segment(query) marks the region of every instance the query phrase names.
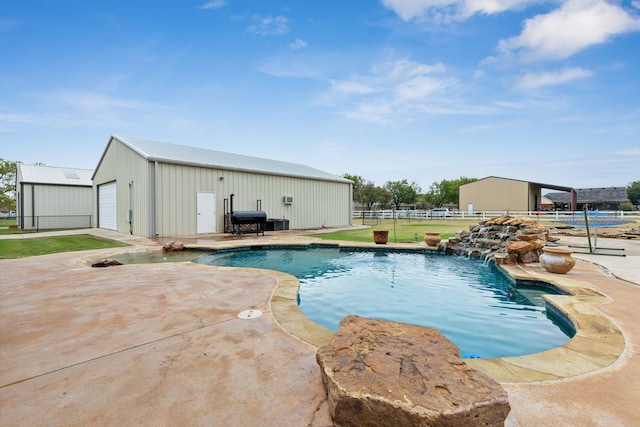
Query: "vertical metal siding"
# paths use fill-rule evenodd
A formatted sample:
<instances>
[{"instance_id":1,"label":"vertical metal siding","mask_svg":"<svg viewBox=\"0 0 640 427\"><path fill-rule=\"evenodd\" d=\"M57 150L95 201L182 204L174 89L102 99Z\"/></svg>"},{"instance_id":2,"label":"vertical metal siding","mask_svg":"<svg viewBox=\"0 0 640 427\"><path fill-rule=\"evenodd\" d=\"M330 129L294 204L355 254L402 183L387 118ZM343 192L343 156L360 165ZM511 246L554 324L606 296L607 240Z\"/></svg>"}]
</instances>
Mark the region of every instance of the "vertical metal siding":
<instances>
[{"instance_id":1,"label":"vertical metal siding","mask_svg":"<svg viewBox=\"0 0 640 427\"><path fill-rule=\"evenodd\" d=\"M32 229L38 226L34 217L46 217L80 215L93 215L92 204L93 192L91 187L79 187L59 185L35 184L23 184L22 202L23 212L20 212L24 219L24 223L21 225L23 229Z\"/></svg>"},{"instance_id":2,"label":"vertical metal siding","mask_svg":"<svg viewBox=\"0 0 640 427\"><path fill-rule=\"evenodd\" d=\"M269 218L287 218L290 222L290 227L297 229L344 226L350 225L350 187L348 183L331 182L236 171L231 171L170 164L160 164L160 175L159 208L162 212L162 220L160 226L160 235L165 236L193 235L197 233L196 213L197 205L196 194L200 191L216 192L216 227L221 233L224 228L224 199L228 199L234 193L234 210L254 210L258 208L257 201L261 200L261 209L265 211ZM292 205L285 205L282 201L282 196L291 196L295 199Z\"/></svg>"},{"instance_id":3,"label":"vertical metal siding","mask_svg":"<svg viewBox=\"0 0 640 427\"><path fill-rule=\"evenodd\" d=\"M97 220L97 186L108 182L117 181L117 231L123 233L129 233L128 212L131 202L133 213L133 235L152 237L149 232L150 227L148 214L150 210L148 196L149 186L147 164L145 159L118 141L111 141L95 174L93 182L94 192L93 201L94 217L94 227ZM131 188L132 194L129 193L129 185L133 181Z\"/></svg>"},{"instance_id":4,"label":"vertical metal siding","mask_svg":"<svg viewBox=\"0 0 640 427\"><path fill-rule=\"evenodd\" d=\"M460 202L460 209L466 210L468 204L473 204L474 210L478 211L489 210L499 210L512 211L527 210L529 195L527 182L491 177L461 186L459 198Z\"/></svg>"},{"instance_id":5,"label":"vertical metal siding","mask_svg":"<svg viewBox=\"0 0 640 427\"><path fill-rule=\"evenodd\" d=\"M237 171L164 163L149 162L117 140L112 139L94 176L94 189L100 184L116 180L118 184L117 207L118 232L128 233L127 213L130 201L129 182L132 181L134 221L133 234L153 238L156 232L161 236L184 236L197 234L197 192L207 191L216 193L216 227L220 233L224 228L224 199L229 199L230 194L234 194L234 210L256 210L256 200L261 199L263 209L270 218L287 218L292 229L301 229L346 226L351 224L351 185L347 183ZM285 205L282 201L283 196L294 197L293 205ZM98 207L94 190L94 210Z\"/></svg>"}]
</instances>

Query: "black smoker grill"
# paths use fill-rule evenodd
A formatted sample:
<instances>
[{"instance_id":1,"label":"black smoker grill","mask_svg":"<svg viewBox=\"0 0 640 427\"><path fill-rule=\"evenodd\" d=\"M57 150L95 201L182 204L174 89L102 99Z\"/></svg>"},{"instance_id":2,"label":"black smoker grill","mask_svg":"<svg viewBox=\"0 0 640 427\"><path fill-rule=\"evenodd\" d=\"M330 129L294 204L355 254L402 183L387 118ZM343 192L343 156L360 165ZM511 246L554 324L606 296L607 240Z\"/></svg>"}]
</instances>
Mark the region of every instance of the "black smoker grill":
<instances>
[{"instance_id":1,"label":"black smoker grill","mask_svg":"<svg viewBox=\"0 0 640 427\"><path fill-rule=\"evenodd\" d=\"M267 219L267 214L263 211L233 211L233 193L230 196L230 208L231 212L230 216L232 227L232 233L238 235L247 230L247 225L254 225L256 234L262 233L264 236L265 226Z\"/></svg>"}]
</instances>

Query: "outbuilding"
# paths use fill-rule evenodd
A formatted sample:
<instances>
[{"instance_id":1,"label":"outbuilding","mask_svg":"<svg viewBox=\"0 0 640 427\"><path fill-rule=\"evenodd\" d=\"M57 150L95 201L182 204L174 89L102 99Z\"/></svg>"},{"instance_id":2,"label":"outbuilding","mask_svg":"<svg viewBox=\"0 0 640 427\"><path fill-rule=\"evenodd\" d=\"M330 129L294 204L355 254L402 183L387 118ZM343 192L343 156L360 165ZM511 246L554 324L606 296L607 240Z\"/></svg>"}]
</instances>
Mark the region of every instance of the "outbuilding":
<instances>
[{"instance_id":1,"label":"outbuilding","mask_svg":"<svg viewBox=\"0 0 640 427\"><path fill-rule=\"evenodd\" d=\"M619 210L622 203L629 202L626 187L604 187L600 188L590 188L576 189L577 199L577 209L581 210L585 208L588 210ZM554 192L544 195L553 202L554 208L559 209L567 209L570 204L570 199L568 194L563 192Z\"/></svg>"},{"instance_id":2,"label":"outbuilding","mask_svg":"<svg viewBox=\"0 0 640 427\"><path fill-rule=\"evenodd\" d=\"M147 237L178 236L228 232L231 210L265 212L270 221L279 220L292 229L330 228L348 226L351 222L352 181L304 165L131 137L112 135L93 174L96 227Z\"/></svg>"},{"instance_id":3,"label":"outbuilding","mask_svg":"<svg viewBox=\"0 0 640 427\"><path fill-rule=\"evenodd\" d=\"M562 191L569 194L570 205L575 209L576 203L576 195L574 190L570 187L532 182L506 178L492 176L464 184L459 187L459 209L470 213L495 210L504 211L536 211L541 210L543 202L542 188Z\"/></svg>"},{"instance_id":4,"label":"outbuilding","mask_svg":"<svg viewBox=\"0 0 640 427\"><path fill-rule=\"evenodd\" d=\"M94 170L33 165L18 163L16 174L16 217L18 228L25 230L31 230L81 228L88 228L92 227L93 201L92 176Z\"/></svg>"}]
</instances>

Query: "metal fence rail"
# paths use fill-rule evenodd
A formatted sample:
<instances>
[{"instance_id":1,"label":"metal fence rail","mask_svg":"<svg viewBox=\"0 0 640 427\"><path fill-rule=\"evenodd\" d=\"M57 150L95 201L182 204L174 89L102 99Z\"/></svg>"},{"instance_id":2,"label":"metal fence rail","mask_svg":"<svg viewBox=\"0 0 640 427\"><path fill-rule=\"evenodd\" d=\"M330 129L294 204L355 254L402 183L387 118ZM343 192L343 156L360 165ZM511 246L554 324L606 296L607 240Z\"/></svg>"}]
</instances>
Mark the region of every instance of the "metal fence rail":
<instances>
[{"instance_id":1,"label":"metal fence rail","mask_svg":"<svg viewBox=\"0 0 640 427\"><path fill-rule=\"evenodd\" d=\"M502 211L497 210L491 211L477 211L472 213L461 211L451 211L445 215L440 212L434 213L432 216L430 210L372 210L370 211L353 211L352 213L354 222L360 219L369 223L371 220L378 221L388 219L398 219L422 221L440 220L444 219L449 220L477 220L482 221L491 218L506 215L535 217L541 220L557 221L568 218L581 217L585 214L583 211ZM621 219L640 220L640 211L598 211L598 215L604 215Z\"/></svg>"}]
</instances>

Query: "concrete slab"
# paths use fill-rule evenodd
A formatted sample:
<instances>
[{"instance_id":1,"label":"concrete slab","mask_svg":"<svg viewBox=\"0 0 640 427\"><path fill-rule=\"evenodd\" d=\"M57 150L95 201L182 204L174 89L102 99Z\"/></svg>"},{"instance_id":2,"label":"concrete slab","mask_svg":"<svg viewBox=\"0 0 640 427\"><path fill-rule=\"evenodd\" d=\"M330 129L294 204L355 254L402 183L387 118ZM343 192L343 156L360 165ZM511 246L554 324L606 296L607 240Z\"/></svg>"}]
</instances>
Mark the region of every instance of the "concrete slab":
<instances>
[{"instance_id":1,"label":"concrete slab","mask_svg":"<svg viewBox=\"0 0 640 427\"><path fill-rule=\"evenodd\" d=\"M296 317L295 308L286 306L294 299L295 284L285 275L238 269L215 269L188 263L111 267L93 270L78 258L110 255L112 250L61 254L0 262L0 425L192 425L331 426L315 353L316 347L292 335L314 334L322 343L331 337ZM640 424L640 381L639 333L637 308L640 304L640 242L599 239L600 244L625 246L626 258L575 254L581 260L567 276L551 278L586 290L575 297L583 304L576 313L596 319L604 315L607 322L593 321L570 347L557 351L556 369L547 370L548 355L534 359L544 367L499 358L485 363L486 373L505 376L503 386L507 389L512 409L505 426L571 425L592 426L632 426ZM194 243L219 246L279 241L294 242L314 241L291 232L233 240L223 235L193 239ZM103 230L79 230L143 246L163 243ZM247 308L264 311L261 317L243 320L236 315ZM534 275L546 274L533 264L524 273ZM274 309L272 300L280 299L286 304ZM579 366L591 368L580 374ZM529 375L534 382L520 381ZM291 321L287 331L281 325Z\"/></svg>"},{"instance_id":2,"label":"concrete slab","mask_svg":"<svg viewBox=\"0 0 640 427\"><path fill-rule=\"evenodd\" d=\"M279 327L269 312L270 297L277 281L272 277L252 271L216 270L190 263L120 266L99 269L76 265L77 252L1 262L2 282L0 289L0 425L270 425L330 425L321 378L315 359L316 348L297 339ZM248 309L263 310L264 316L246 320L238 318L238 313Z\"/></svg>"}]
</instances>

